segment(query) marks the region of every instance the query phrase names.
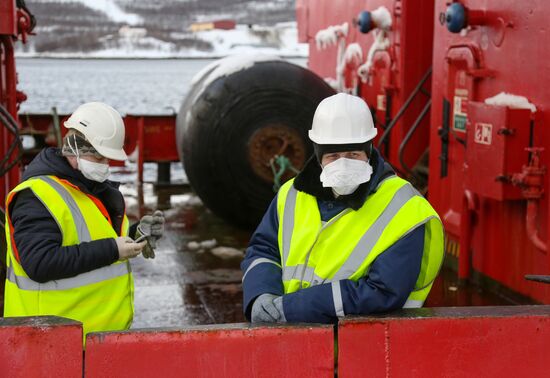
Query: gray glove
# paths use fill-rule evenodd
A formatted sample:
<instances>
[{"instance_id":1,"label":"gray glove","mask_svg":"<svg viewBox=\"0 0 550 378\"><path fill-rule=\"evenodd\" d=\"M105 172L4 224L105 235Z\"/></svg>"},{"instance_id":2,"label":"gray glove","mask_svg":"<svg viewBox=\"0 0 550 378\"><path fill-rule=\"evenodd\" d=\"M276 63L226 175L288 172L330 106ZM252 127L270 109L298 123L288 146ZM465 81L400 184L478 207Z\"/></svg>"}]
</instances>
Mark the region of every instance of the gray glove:
<instances>
[{"instance_id":1,"label":"gray glove","mask_svg":"<svg viewBox=\"0 0 550 378\"><path fill-rule=\"evenodd\" d=\"M280 317L278 321L280 323L285 323L286 321L283 308L283 297L281 296L274 298L273 303L274 305L278 311L280 315Z\"/></svg>"},{"instance_id":2,"label":"gray glove","mask_svg":"<svg viewBox=\"0 0 550 378\"><path fill-rule=\"evenodd\" d=\"M253 304L251 311L251 322L255 323L262 322L276 322L280 320L281 315L275 306L273 300L278 296L266 293L256 298Z\"/></svg>"},{"instance_id":3,"label":"gray glove","mask_svg":"<svg viewBox=\"0 0 550 378\"><path fill-rule=\"evenodd\" d=\"M144 235L151 236L151 239L156 241L163 236L165 219L162 211L157 210L151 215L146 215L142 217L138 226L138 230ZM156 247L154 244L152 248Z\"/></svg>"},{"instance_id":4,"label":"gray glove","mask_svg":"<svg viewBox=\"0 0 550 378\"><path fill-rule=\"evenodd\" d=\"M147 244L144 248L142 252L145 258L155 258L154 248L156 248L156 241L163 235L164 231L164 227L165 219L161 210L157 210L151 215L147 215L142 217L138 225L136 235L136 241L140 237L145 236L147 240Z\"/></svg>"}]
</instances>

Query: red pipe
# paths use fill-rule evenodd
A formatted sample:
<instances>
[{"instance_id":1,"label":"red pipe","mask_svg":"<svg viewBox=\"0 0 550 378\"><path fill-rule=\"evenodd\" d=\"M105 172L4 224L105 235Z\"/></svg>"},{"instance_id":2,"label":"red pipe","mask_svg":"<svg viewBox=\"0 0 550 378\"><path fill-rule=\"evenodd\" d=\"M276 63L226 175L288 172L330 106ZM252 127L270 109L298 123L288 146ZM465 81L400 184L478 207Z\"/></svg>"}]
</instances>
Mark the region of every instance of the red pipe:
<instances>
[{"instance_id":1,"label":"red pipe","mask_svg":"<svg viewBox=\"0 0 550 378\"><path fill-rule=\"evenodd\" d=\"M543 251L547 252L547 244L541 240L538 233L536 221L537 217L538 209L538 200L534 199L530 199L527 201L526 222L526 228L528 237L537 248Z\"/></svg>"},{"instance_id":2,"label":"red pipe","mask_svg":"<svg viewBox=\"0 0 550 378\"><path fill-rule=\"evenodd\" d=\"M145 137L145 133L144 129L145 127L144 122L144 117L139 117L138 122L138 138L137 142L138 152L138 168L137 166L138 172L138 181L140 185L143 183L143 175L144 161Z\"/></svg>"},{"instance_id":3,"label":"red pipe","mask_svg":"<svg viewBox=\"0 0 550 378\"><path fill-rule=\"evenodd\" d=\"M471 268L471 241L472 231L477 201L475 196L470 190L464 190L463 203L460 222L459 254L458 261L458 278L467 280L470 276Z\"/></svg>"}]
</instances>

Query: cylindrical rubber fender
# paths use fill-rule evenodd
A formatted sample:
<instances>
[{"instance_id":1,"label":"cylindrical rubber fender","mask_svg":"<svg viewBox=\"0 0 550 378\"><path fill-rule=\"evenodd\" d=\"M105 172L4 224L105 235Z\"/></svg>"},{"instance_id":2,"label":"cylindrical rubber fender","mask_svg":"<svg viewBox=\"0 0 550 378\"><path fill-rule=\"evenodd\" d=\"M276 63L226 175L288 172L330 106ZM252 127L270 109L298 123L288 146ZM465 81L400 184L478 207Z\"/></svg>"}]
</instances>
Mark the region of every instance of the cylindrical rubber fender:
<instances>
[{"instance_id":1,"label":"cylindrical rubber fender","mask_svg":"<svg viewBox=\"0 0 550 378\"><path fill-rule=\"evenodd\" d=\"M180 155L191 186L209 209L232 224L247 228L256 227L275 194L274 183L279 184L294 176L312 153L312 145L307 136L316 107L321 100L335 93L333 89L314 73L300 66L278 59L262 59L254 61L238 61L232 57L219 60L204 69L194 78L191 89L178 112L176 139Z\"/></svg>"}]
</instances>

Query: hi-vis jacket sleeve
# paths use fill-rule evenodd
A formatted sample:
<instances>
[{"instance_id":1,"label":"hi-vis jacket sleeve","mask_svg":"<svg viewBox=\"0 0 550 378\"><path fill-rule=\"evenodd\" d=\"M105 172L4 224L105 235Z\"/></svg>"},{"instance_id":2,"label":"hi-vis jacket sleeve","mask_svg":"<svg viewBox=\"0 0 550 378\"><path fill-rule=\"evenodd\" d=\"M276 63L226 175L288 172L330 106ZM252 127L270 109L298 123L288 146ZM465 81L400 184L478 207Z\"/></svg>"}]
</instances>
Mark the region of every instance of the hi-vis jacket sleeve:
<instances>
[{"instance_id":1,"label":"hi-vis jacket sleeve","mask_svg":"<svg viewBox=\"0 0 550 378\"><path fill-rule=\"evenodd\" d=\"M271 203L261 222L252 236L251 240L247 249L245 257L241 264L241 268L243 272L243 310L247 319L250 320L250 314L252 305L255 299L261 294L268 293L280 296L284 293L282 281L282 271L277 237L278 233L277 198L276 196Z\"/></svg>"},{"instance_id":2,"label":"hi-vis jacket sleeve","mask_svg":"<svg viewBox=\"0 0 550 378\"><path fill-rule=\"evenodd\" d=\"M367 276L355 282L347 279L318 285L289 294L283 296L283 309L287 322L335 323L341 317L348 315L364 315L391 311L402 307L413 289L420 271L423 248L425 226L421 225L381 254L372 264Z\"/></svg>"}]
</instances>

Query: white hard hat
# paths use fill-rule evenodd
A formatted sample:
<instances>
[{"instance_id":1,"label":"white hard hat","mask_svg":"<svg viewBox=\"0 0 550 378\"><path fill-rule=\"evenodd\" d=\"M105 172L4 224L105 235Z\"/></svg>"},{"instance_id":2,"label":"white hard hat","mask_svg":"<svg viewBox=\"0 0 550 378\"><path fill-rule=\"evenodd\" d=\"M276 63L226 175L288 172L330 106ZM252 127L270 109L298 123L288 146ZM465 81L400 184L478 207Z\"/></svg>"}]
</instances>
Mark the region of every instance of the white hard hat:
<instances>
[{"instance_id":1,"label":"white hard hat","mask_svg":"<svg viewBox=\"0 0 550 378\"><path fill-rule=\"evenodd\" d=\"M359 97L343 93L341 93L325 98L318 106L314 115L311 131L309 129L309 137L315 144L353 144L364 143L374 138L377 134L377 130L374 125L371 113L365 101Z\"/></svg>"},{"instance_id":2,"label":"white hard hat","mask_svg":"<svg viewBox=\"0 0 550 378\"><path fill-rule=\"evenodd\" d=\"M127 155L123 149L125 136L125 127L121 116L115 109L108 105L100 102L89 102L78 107L64 124L65 127L74 129L82 133L90 144L103 156L109 159L122 161L127 159Z\"/></svg>"}]
</instances>

